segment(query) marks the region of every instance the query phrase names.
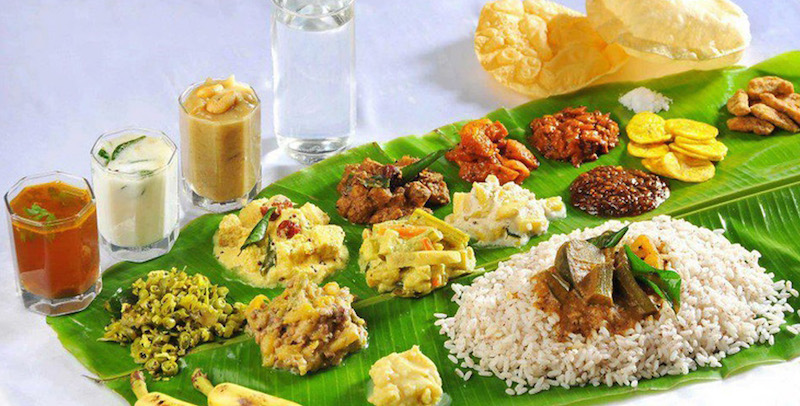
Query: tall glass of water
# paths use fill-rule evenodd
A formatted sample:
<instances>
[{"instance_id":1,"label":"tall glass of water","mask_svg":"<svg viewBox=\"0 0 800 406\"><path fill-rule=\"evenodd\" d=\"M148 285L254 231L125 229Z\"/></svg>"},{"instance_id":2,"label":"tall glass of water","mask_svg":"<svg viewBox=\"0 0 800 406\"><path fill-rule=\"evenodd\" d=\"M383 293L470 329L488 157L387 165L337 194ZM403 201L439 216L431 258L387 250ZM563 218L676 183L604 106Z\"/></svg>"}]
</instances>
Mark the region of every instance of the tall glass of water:
<instances>
[{"instance_id":1,"label":"tall glass of water","mask_svg":"<svg viewBox=\"0 0 800 406\"><path fill-rule=\"evenodd\" d=\"M278 143L292 158L307 164L321 160L346 148L349 139L355 132L356 118L355 44L354 39L354 0L273 0L272 25L271 31L274 92L273 116L274 120L274 129Z\"/></svg>"}]
</instances>

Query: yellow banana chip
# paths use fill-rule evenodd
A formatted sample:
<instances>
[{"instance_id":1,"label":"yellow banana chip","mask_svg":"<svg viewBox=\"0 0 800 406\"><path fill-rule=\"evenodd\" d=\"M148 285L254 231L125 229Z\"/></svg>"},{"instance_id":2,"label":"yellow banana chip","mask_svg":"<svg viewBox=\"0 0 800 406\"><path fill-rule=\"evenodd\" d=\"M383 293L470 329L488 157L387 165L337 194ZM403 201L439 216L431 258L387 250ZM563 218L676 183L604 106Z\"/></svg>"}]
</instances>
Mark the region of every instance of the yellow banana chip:
<instances>
[{"instance_id":1,"label":"yellow banana chip","mask_svg":"<svg viewBox=\"0 0 800 406\"><path fill-rule=\"evenodd\" d=\"M673 164L667 165L668 160L677 162L677 160L672 152L669 152L663 156L655 158L647 158L642 160L642 165L649 171L664 177L676 178L676 172L672 171L677 165ZM671 155L671 159L667 157Z\"/></svg>"},{"instance_id":2,"label":"yellow banana chip","mask_svg":"<svg viewBox=\"0 0 800 406\"><path fill-rule=\"evenodd\" d=\"M729 149L722 143L716 140L712 143L708 144L670 144L670 149L698 159L705 159L713 161L720 161L724 159Z\"/></svg>"},{"instance_id":3,"label":"yellow banana chip","mask_svg":"<svg viewBox=\"0 0 800 406\"><path fill-rule=\"evenodd\" d=\"M536 98L565 93L587 86L603 75L616 71L627 59L627 54L616 44L608 45L591 27L587 18L577 11L546 0L499 0L485 4L481 12L474 40L474 49L481 64L494 78L507 87Z\"/></svg>"},{"instance_id":4,"label":"yellow banana chip","mask_svg":"<svg viewBox=\"0 0 800 406\"><path fill-rule=\"evenodd\" d=\"M694 139L681 136L676 136L674 140L674 143L681 145L682 144L710 144L716 141L714 138L705 139L701 140Z\"/></svg>"},{"instance_id":5,"label":"yellow banana chip","mask_svg":"<svg viewBox=\"0 0 800 406\"><path fill-rule=\"evenodd\" d=\"M629 154L635 157L644 158L655 158L660 157L666 154L670 150L668 146L664 143L654 144L639 144L632 141L627 144L627 150Z\"/></svg>"},{"instance_id":6,"label":"yellow banana chip","mask_svg":"<svg viewBox=\"0 0 800 406\"><path fill-rule=\"evenodd\" d=\"M697 140L705 140L715 138L718 134L718 129L711 125L693 120L681 118L676 118L667 120L666 119L665 128L667 132L675 136L680 136Z\"/></svg>"},{"instance_id":7,"label":"yellow banana chip","mask_svg":"<svg viewBox=\"0 0 800 406\"><path fill-rule=\"evenodd\" d=\"M686 182L700 183L712 179L715 175L715 167L713 163L708 160L693 158L680 153L674 153L673 153L680 165L679 175L676 179Z\"/></svg>"},{"instance_id":8,"label":"yellow banana chip","mask_svg":"<svg viewBox=\"0 0 800 406\"><path fill-rule=\"evenodd\" d=\"M698 159L708 159L704 156L684 149L681 146L674 143L670 144L669 143L669 147L670 151L680 153L687 156Z\"/></svg>"},{"instance_id":9,"label":"yellow banana chip","mask_svg":"<svg viewBox=\"0 0 800 406\"><path fill-rule=\"evenodd\" d=\"M679 153L692 158L700 160L718 161L722 159L719 157L711 157L694 152L686 149L679 145L670 144L669 148L672 152Z\"/></svg>"},{"instance_id":10,"label":"yellow banana chip","mask_svg":"<svg viewBox=\"0 0 800 406\"><path fill-rule=\"evenodd\" d=\"M715 173L715 167L710 161L706 160L693 158L678 152L671 151L659 158L649 158L642 161L643 166L650 171L659 175L680 180L686 182L690 182L697 183L706 181L714 177Z\"/></svg>"},{"instance_id":11,"label":"yellow banana chip","mask_svg":"<svg viewBox=\"0 0 800 406\"><path fill-rule=\"evenodd\" d=\"M641 144L649 144L666 142L672 140L672 135L667 133L665 127L665 120L657 114L645 111L638 113L632 117L626 127L626 133L631 141Z\"/></svg>"}]
</instances>

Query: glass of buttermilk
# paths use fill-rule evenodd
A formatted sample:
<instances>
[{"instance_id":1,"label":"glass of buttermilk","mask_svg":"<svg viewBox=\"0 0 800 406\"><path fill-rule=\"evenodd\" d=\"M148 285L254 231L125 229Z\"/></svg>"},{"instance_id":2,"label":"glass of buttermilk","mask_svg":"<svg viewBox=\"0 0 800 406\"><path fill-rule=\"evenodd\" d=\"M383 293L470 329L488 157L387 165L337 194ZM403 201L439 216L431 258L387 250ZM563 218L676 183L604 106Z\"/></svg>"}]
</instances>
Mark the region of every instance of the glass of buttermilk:
<instances>
[{"instance_id":1,"label":"glass of buttermilk","mask_svg":"<svg viewBox=\"0 0 800 406\"><path fill-rule=\"evenodd\" d=\"M127 128L101 135L92 148L92 176L97 207L98 225L101 245L119 260L142 262L164 254L170 250L178 235L180 207L178 189L177 147L163 132L137 128Z\"/></svg>"},{"instance_id":2,"label":"glass of buttermilk","mask_svg":"<svg viewBox=\"0 0 800 406\"><path fill-rule=\"evenodd\" d=\"M261 177L261 108L260 101L255 92L249 85L237 81L231 76L225 79L210 79L192 85L179 97L180 109L181 154L184 193L194 206L213 212L222 212L240 208L259 193Z\"/></svg>"}]
</instances>

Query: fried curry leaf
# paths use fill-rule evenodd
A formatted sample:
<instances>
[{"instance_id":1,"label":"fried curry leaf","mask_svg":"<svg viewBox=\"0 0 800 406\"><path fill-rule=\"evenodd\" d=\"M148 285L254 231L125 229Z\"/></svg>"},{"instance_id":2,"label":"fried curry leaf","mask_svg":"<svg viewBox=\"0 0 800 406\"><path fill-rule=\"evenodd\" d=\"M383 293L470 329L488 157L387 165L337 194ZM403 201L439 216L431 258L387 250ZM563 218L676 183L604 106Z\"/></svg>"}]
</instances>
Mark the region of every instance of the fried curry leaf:
<instances>
[{"instance_id":1,"label":"fried curry leaf","mask_svg":"<svg viewBox=\"0 0 800 406\"><path fill-rule=\"evenodd\" d=\"M616 246L621 240L627 232L630 226L626 226L616 231L607 231L598 236L589 239L586 241L592 244L601 249L606 248L612 248Z\"/></svg>"},{"instance_id":2,"label":"fried curry leaf","mask_svg":"<svg viewBox=\"0 0 800 406\"><path fill-rule=\"evenodd\" d=\"M652 288L656 294L668 302L676 313L680 310L681 297L680 299L681 285L682 281L680 276L675 270L659 269L651 266L636 255L628 245L625 245L625 250L631 266L631 270L637 281Z\"/></svg>"},{"instance_id":3,"label":"fried curry leaf","mask_svg":"<svg viewBox=\"0 0 800 406\"><path fill-rule=\"evenodd\" d=\"M443 149L436 151L429 154L417 161L411 164L404 166L401 170L403 183L409 182L416 178L420 173L431 165L445 154L450 149Z\"/></svg>"},{"instance_id":4,"label":"fried curry leaf","mask_svg":"<svg viewBox=\"0 0 800 406\"><path fill-rule=\"evenodd\" d=\"M376 175L362 181L363 186L369 188L389 188L391 183L390 179L380 175Z\"/></svg>"},{"instance_id":5,"label":"fried curry leaf","mask_svg":"<svg viewBox=\"0 0 800 406\"><path fill-rule=\"evenodd\" d=\"M147 137L143 135L142 136L135 138L120 144L116 146L107 162L113 161L122 151L145 138Z\"/></svg>"},{"instance_id":6,"label":"fried curry leaf","mask_svg":"<svg viewBox=\"0 0 800 406\"><path fill-rule=\"evenodd\" d=\"M138 301L138 297L133 292L131 288L124 289L119 287L104 304L104 308L118 318L121 316L123 305L128 304L133 304Z\"/></svg>"},{"instance_id":7,"label":"fried curry leaf","mask_svg":"<svg viewBox=\"0 0 800 406\"><path fill-rule=\"evenodd\" d=\"M271 215L275 212L275 207L270 207L259 222L253 228L241 247L240 250L243 250L247 247L263 240L267 236L267 232L270 219Z\"/></svg>"},{"instance_id":8,"label":"fried curry leaf","mask_svg":"<svg viewBox=\"0 0 800 406\"><path fill-rule=\"evenodd\" d=\"M269 269L276 265L277 258L277 254L275 250L272 245L272 241L271 237L267 236L267 240L266 249L265 259L262 263L260 270L261 275L265 276Z\"/></svg>"},{"instance_id":9,"label":"fried curry leaf","mask_svg":"<svg viewBox=\"0 0 800 406\"><path fill-rule=\"evenodd\" d=\"M369 188L387 188L395 186L399 186L412 181L424 170L445 154L450 149L442 149L429 154L417 161L401 168L399 178L381 174L375 175L361 181L363 186Z\"/></svg>"}]
</instances>

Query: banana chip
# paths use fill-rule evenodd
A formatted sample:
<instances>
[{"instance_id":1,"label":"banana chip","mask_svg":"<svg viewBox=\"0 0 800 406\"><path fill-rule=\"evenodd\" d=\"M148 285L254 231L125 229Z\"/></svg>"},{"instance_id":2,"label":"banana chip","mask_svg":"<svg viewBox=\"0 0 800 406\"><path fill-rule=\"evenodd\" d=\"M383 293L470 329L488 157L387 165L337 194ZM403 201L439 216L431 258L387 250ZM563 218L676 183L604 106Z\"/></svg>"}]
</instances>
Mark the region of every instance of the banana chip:
<instances>
[{"instance_id":1,"label":"banana chip","mask_svg":"<svg viewBox=\"0 0 800 406\"><path fill-rule=\"evenodd\" d=\"M663 143L655 144L639 144L632 141L628 143L627 148L628 153L632 156L642 158L655 158L660 157L664 155L670 151L670 149L667 145Z\"/></svg>"},{"instance_id":2,"label":"banana chip","mask_svg":"<svg viewBox=\"0 0 800 406\"><path fill-rule=\"evenodd\" d=\"M606 43L594 30L586 17L576 11L546 0L499 0L485 4L481 12L474 40L474 48L481 65L497 80L505 86L536 98L565 93L587 86L602 76L615 71L627 60L627 55L619 45Z\"/></svg>"},{"instance_id":3,"label":"banana chip","mask_svg":"<svg viewBox=\"0 0 800 406\"><path fill-rule=\"evenodd\" d=\"M704 159L712 161L720 161L724 159L729 149L721 142L714 140L713 143L707 144L670 144L670 149L698 159Z\"/></svg>"},{"instance_id":4,"label":"banana chip","mask_svg":"<svg viewBox=\"0 0 800 406\"><path fill-rule=\"evenodd\" d=\"M679 145L673 143L668 146L669 150L673 152L680 153L687 156L698 159L706 159L706 157L684 149Z\"/></svg>"},{"instance_id":5,"label":"banana chip","mask_svg":"<svg viewBox=\"0 0 800 406\"><path fill-rule=\"evenodd\" d=\"M681 136L676 136L674 140L674 143L681 145L687 144L691 144L695 145L700 144L710 144L717 141L713 138L700 140L689 138Z\"/></svg>"},{"instance_id":6,"label":"banana chip","mask_svg":"<svg viewBox=\"0 0 800 406\"><path fill-rule=\"evenodd\" d=\"M693 158L680 153L673 153L680 165L679 175L676 179L686 182L699 183L712 179L715 175L715 167L713 163L708 160Z\"/></svg>"},{"instance_id":7,"label":"banana chip","mask_svg":"<svg viewBox=\"0 0 800 406\"><path fill-rule=\"evenodd\" d=\"M709 160L697 159L672 151L659 158L649 158L642 161L643 166L650 171L659 175L680 180L686 182L698 183L706 181L714 177L715 173L715 167Z\"/></svg>"},{"instance_id":8,"label":"banana chip","mask_svg":"<svg viewBox=\"0 0 800 406\"><path fill-rule=\"evenodd\" d=\"M675 136L680 136L696 140L707 140L715 138L718 134L718 129L712 125L688 119L680 118L666 120L665 125L666 132Z\"/></svg>"},{"instance_id":9,"label":"banana chip","mask_svg":"<svg viewBox=\"0 0 800 406\"><path fill-rule=\"evenodd\" d=\"M631 119L626 127L626 133L631 141L641 144L649 144L666 142L672 140L672 135L666 132L665 121L662 117L654 113L645 111L636 114Z\"/></svg>"},{"instance_id":10,"label":"banana chip","mask_svg":"<svg viewBox=\"0 0 800 406\"><path fill-rule=\"evenodd\" d=\"M645 168L659 175L687 182L704 182L715 176L715 167L711 161L721 161L727 155L728 149L724 144L716 140L718 132L717 128L708 124L692 120L679 118L666 120L650 112L642 112L633 116L627 125L626 130L631 141L628 145L628 154L643 158L642 163Z\"/></svg>"},{"instance_id":11,"label":"banana chip","mask_svg":"<svg viewBox=\"0 0 800 406\"><path fill-rule=\"evenodd\" d=\"M677 178L677 173L680 166L673 152L669 152L661 157L653 158L647 158L642 160L642 165L651 172L655 173L661 176L672 178Z\"/></svg>"}]
</instances>

